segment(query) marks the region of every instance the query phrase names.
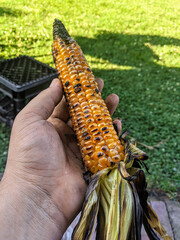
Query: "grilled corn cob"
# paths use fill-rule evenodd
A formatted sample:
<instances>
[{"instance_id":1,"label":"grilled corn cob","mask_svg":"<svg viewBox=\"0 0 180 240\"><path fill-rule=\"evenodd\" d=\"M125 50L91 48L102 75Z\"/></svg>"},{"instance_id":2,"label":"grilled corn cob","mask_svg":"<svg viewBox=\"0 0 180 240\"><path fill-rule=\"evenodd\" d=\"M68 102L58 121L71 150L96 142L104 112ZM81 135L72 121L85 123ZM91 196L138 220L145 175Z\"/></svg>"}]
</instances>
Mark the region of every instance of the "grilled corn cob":
<instances>
[{"instance_id":1,"label":"grilled corn cob","mask_svg":"<svg viewBox=\"0 0 180 240\"><path fill-rule=\"evenodd\" d=\"M111 166L115 163L119 162L124 159L124 148L121 143L113 126L112 120L106 105L99 92L97 83L93 74L78 44L70 38L67 32L63 31L63 33L60 37L57 33L62 32L62 23L56 20L55 22L54 35L54 41L52 49L56 67L60 75L60 79L62 82L66 98L69 105L69 110L74 130L76 134L83 159L87 168L90 172L95 173L98 171Z\"/></svg>"},{"instance_id":2,"label":"grilled corn cob","mask_svg":"<svg viewBox=\"0 0 180 240\"><path fill-rule=\"evenodd\" d=\"M54 40L52 48L55 65L64 89L64 93L68 104L74 130L76 134L81 153L86 167L91 173L80 220L73 232L72 239L77 240L91 239L96 223L96 239L101 240L140 240L142 221L150 239L155 240L159 239L153 229L154 229L162 236L164 240L169 240L171 239L160 224L157 216L152 209L147 203L147 197L145 176L138 163L140 161L147 159L147 155L133 144L126 141L122 138L119 139L113 126L111 118L105 103L102 98L93 74L78 44L70 36L61 21L56 19L53 28L53 34Z\"/></svg>"}]
</instances>

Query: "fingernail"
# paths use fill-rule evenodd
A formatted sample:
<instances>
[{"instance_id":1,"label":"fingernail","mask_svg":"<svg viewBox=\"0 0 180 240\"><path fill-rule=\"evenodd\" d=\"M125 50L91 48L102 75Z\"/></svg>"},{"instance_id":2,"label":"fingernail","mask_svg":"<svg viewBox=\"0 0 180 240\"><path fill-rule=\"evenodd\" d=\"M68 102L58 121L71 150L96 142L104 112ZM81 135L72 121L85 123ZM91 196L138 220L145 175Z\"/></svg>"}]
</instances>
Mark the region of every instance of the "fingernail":
<instances>
[{"instance_id":1,"label":"fingernail","mask_svg":"<svg viewBox=\"0 0 180 240\"><path fill-rule=\"evenodd\" d=\"M57 78L55 79L53 79L50 85L50 87L59 86L60 84L59 79Z\"/></svg>"},{"instance_id":2,"label":"fingernail","mask_svg":"<svg viewBox=\"0 0 180 240\"><path fill-rule=\"evenodd\" d=\"M119 117L117 118L122 124L123 120L123 119Z\"/></svg>"}]
</instances>

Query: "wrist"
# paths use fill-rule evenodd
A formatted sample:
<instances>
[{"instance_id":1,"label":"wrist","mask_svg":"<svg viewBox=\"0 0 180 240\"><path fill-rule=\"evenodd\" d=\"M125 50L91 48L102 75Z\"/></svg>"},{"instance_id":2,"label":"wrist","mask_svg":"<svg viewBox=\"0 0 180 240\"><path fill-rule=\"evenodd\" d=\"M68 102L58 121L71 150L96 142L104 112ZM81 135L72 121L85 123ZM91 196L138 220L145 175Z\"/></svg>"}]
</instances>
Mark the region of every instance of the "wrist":
<instances>
[{"instance_id":1,"label":"wrist","mask_svg":"<svg viewBox=\"0 0 180 240\"><path fill-rule=\"evenodd\" d=\"M42 239L49 239L53 240L61 238L68 225L65 218L62 213L47 194L40 189L30 183L24 182L21 180L11 181L4 178L0 184L0 239L14 240L17 239L19 240L24 239Z\"/></svg>"}]
</instances>

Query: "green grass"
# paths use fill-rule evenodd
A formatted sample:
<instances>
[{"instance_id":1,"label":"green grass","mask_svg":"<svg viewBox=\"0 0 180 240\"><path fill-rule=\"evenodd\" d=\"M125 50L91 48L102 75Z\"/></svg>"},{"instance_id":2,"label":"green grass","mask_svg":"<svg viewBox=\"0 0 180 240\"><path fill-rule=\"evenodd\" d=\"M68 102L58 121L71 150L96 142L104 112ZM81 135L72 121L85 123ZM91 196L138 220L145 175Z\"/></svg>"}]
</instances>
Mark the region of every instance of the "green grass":
<instances>
[{"instance_id":1,"label":"green grass","mask_svg":"<svg viewBox=\"0 0 180 240\"><path fill-rule=\"evenodd\" d=\"M52 34L52 24L55 17L62 20L71 34L77 41L82 48L96 77L102 77L105 82L103 97L113 92L120 96L120 104L114 116L123 118L123 130L129 129L131 138L137 138L139 142L149 146L157 146L150 150L143 146L138 145L150 155L147 162L151 175L147 175L149 187L159 188L167 192L171 197L175 197L180 184L179 180L180 140L180 134L179 121L180 117L179 106L180 99L179 95L180 89L180 34L179 30L180 20L179 14L180 4L178 0L153 0L149 1L143 0L113 0L109 1L101 0L91 0L41 1L35 0L31 1L19 0L15 2L11 0L1 0L0 14L1 28L1 59L11 58L25 54L33 57L54 67L51 54ZM0 162L2 170L5 162L9 137L9 132L5 126L0 125L0 137L1 141L0 152Z\"/></svg>"}]
</instances>

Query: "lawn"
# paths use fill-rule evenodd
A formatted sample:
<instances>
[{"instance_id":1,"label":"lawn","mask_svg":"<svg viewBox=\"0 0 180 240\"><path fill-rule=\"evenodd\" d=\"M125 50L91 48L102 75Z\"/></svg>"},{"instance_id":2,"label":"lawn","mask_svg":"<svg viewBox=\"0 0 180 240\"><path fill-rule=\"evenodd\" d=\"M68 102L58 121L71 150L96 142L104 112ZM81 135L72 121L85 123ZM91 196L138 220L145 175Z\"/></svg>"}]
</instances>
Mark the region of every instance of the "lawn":
<instances>
[{"instance_id":1,"label":"lawn","mask_svg":"<svg viewBox=\"0 0 180 240\"><path fill-rule=\"evenodd\" d=\"M140 148L144 150L149 154L148 166L151 174L147 174L148 188L158 188L166 192L170 197L175 198L180 184L179 180L180 168L180 128L179 124L180 114L179 108L180 98L180 34L179 30L180 22L180 4L178 0L153 0L149 1L141 0L113 0L109 1L103 0L76 0L56 1L20 0L16 1L8 0L1 0L0 13L1 30L0 41L0 59L12 58L21 55L28 55L54 67L51 54L52 34L52 26L54 18L58 18L62 20L71 34L77 41L82 48L96 77L104 78L105 85L103 92L103 98L113 92L119 95L120 103L113 117L121 117L123 121L123 131L130 130L130 137L138 140ZM2 172L6 161L10 130L0 123L0 169Z\"/></svg>"}]
</instances>

